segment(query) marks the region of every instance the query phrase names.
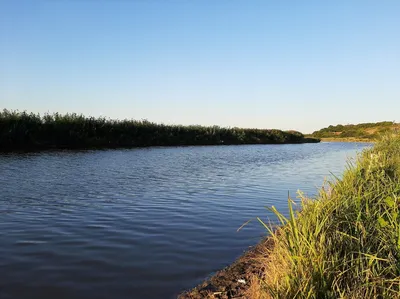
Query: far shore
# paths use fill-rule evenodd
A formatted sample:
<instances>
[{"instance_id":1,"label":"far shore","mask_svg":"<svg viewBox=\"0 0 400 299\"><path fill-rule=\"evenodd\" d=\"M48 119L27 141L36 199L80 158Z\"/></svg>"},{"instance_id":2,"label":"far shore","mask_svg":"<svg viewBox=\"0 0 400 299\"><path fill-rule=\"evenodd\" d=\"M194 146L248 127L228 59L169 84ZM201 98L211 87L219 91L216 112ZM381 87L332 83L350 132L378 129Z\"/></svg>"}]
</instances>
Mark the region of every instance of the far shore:
<instances>
[{"instance_id":1,"label":"far shore","mask_svg":"<svg viewBox=\"0 0 400 299\"><path fill-rule=\"evenodd\" d=\"M357 142L370 143L374 143L377 141L373 139L359 138L347 137L349 138L320 138L321 142Z\"/></svg>"},{"instance_id":2,"label":"far shore","mask_svg":"<svg viewBox=\"0 0 400 299\"><path fill-rule=\"evenodd\" d=\"M286 131L274 129L265 129L191 125L169 125L155 123L144 120L115 120L104 118L87 117L73 113L62 114L58 113L41 115L27 112L10 111L5 109L0 114L0 121L2 128L0 135L0 152L15 151L28 151L52 149L72 149L131 148L155 146L186 146L264 144L285 144L316 143L321 141L317 138L306 137L300 131Z\"/></svg>"}]
</instances>

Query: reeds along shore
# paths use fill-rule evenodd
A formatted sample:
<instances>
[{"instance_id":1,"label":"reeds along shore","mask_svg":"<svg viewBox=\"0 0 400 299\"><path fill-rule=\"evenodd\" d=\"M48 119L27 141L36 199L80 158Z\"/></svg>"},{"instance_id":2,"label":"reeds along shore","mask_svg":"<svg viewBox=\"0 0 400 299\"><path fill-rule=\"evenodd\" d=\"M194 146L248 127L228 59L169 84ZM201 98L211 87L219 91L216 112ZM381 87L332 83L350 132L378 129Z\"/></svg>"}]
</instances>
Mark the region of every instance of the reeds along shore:
<instances>
[{"instance_id":1,"label":"reeds along shore","mask_svg":"<svg viewBox=\"0 0 400 299\"><path fill-rule=\"evenodd\" d=\"M47 114L43 116L31 113L3 110L0 114L0 151L46 149L59 148L63 149L86 148L140 147L149 146L205 145L234 144L271 144L319 142L316 138L306 138L301 133L294 131L269 130L213 127L167 125L151 123L145 120L140 121L130 120L108 120L104 118L97 118L74 114Z\"/></svg>"},{"instance_id":2,"label":"reeds along shore","mask_svg":"<svg viewBox=\"0 0 400 299\"><path fill-rule=\"evenodd\" d=\"M278 216L280 223L279 229L273 229L259 219L271 235L274 246L259 256L264 274L253 279L248 289L248 298L400 298L400 136L386 135L370 149L364 150L359 156L355 164L350 163L342 178L330 183L322 189L315 200L310 200L301 195L301 210L296 212L293 202L289 199L289 216L285 217L272 206L271 210Z\"/></svg>"}]
</instances>

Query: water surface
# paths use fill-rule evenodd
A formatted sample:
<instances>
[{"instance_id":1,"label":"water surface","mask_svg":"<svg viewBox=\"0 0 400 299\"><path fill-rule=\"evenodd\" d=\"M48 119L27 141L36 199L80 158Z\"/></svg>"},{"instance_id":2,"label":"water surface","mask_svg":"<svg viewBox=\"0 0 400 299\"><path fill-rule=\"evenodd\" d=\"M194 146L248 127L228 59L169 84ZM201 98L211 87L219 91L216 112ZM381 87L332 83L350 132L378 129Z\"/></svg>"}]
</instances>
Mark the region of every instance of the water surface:
<instances>
[{"instance_id":1,"label":"water surface","mask_svg":"<svg viewBox=\"0 0 400 299\"><path fill-rule=\"evenodd\" d=\"M312 197L330 173L341 175L348 158L354 157L356 152L369 145L358 143L323 143L319 144L180 147L93 151L67 151L0 155L0 298L123 298L174 298L181 290L195 286L211 273L229 264L249 246L254 245L265 232L255 221L237 233L238 228L246 221L257 216L265 218L269 216L264 207L274 205L282 211L286 210L288 191L294 198L299 188Z\"/></svg>"}]
</instances>

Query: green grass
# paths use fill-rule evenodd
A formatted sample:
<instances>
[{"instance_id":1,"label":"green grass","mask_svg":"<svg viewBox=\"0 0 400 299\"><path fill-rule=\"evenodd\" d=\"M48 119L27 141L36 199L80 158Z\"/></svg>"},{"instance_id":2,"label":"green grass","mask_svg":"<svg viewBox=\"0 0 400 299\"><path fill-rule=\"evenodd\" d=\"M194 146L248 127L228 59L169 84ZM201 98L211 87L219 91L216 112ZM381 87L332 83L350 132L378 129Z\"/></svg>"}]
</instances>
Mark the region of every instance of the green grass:
<instances>
[{"instance_id":1,"label":"green grass","mask_svg":"<svg viewBox=\"0 0 400 299\"><path fill-rule=\"evenodd\" d=\"M260 220L274 239L275 245L264 262L266 278L259 282L262 290L260 298L400 298L400 136L386 135L370 149L364 150L354 164L350 163L342 178L329 183L322 189L316 199L310 200L300 194L301 204L299 211L295 211L293 201L289 199L289 216L285 217L273 207L271 209L280 220L280 227L275 230Z\"/></svg>"},{"instance_id":2,"label":"green grass","mask_svg":"<svg viewBox=\"0 0 400 299\"><path fill-rule=\"evenodd\" d=\"M166 125L153 123L145 120L138 121L134 120L111 120L103 118L86 117L82 115L72 114L63 114L56 113L51 115L47 114L43 116L36 114L23 112L3 110L0 114L0 151L63 148L82 148L163 146L192 145L246 144L276 144L289 143L318 142L319 140L306 138L300 132L292 131L232 128L193 126Z\"/></svg>"},{"instance_id":3,"label":"green grass","mask_svg":"<svg viewBox=\"0 0 400 299\"><path fill-rule=\"evenodd\" d=\"M353 125L354 124L344 125L338 125L334 126L332 125L326 128L321 129L312 133L310 136L317 138L342 139L353 139L351 138L366 140L374 140L378 138L382 135L392 131L400 129L400 124L397 124L391 121L382 121L384 122L370 123L364 123Z\"/></svg>"}]
</instances>

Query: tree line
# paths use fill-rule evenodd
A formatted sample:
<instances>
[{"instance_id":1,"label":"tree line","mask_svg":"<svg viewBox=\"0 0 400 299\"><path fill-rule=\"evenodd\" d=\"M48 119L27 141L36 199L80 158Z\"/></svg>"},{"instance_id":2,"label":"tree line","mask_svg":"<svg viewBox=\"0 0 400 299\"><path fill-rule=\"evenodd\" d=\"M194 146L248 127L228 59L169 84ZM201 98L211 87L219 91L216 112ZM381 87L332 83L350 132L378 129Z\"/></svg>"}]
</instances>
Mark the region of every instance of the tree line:
<instances>
[{"instance_id":1,"label":"tree line","mask_svg":"<svg viewBox=\"0 0 400 299\"><path fill-rule=\"evenodd\" d=\"M27 112L11 111L4 109L0 114L0 149L4 151L15 150L48 149L56 148L63 149L133 147L160 146L205 145L262 144L278 144L289 143L318 142L316 139L305 138L302 133L295 131L290 131L255 129L227 128L216 126L189 126L157 124L146 120L113 120L102 117L96 118L73 113L63 114L58 113L41 115Z\"/></svg>"}]
</instances>

